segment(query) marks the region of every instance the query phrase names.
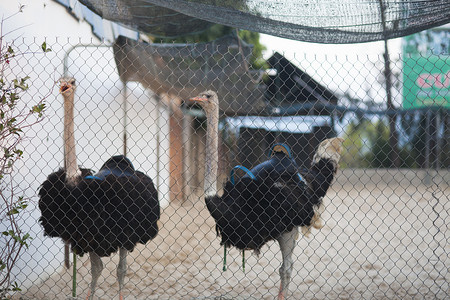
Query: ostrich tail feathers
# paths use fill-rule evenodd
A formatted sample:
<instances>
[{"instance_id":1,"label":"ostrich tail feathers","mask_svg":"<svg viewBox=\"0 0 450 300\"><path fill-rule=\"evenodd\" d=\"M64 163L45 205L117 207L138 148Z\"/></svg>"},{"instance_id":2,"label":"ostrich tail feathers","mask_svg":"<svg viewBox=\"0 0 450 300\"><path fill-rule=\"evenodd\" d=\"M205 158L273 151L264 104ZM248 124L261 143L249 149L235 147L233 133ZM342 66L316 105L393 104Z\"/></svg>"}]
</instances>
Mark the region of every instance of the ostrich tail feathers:
<instances>
[{"instance_id":1,"label":"ostrich tail feathers","mask_svg":"<svg viewBox=\"0 0 450 300\"><path fill-rule=\"evenodd\" d=\"M221 197L220 197L217 195L213 196L205 197L205 202L206 206L212 217L216 220L220 219L220 207Z\"/></svg>"},{"instance_id":2,"label":"ostrich tail feathers","mask_svg":"<svg viewBox=\"0 0 450 300\"><path fill-rule=\"evenodd\" d=\"M343 144L344 139L340 138L336 137L338 138L333 138L327 139L323 141L319 144L318 148L313 158L313 164L318 162L319 160L323 159L327 159L333 162L337 166L338 163L340 159L343 148L342 144Z\"/></svg>"},{"instance_id":3,"label":"ostrich tail feathers","mask_svg":"<svg viewBox=\"0 0 450 300\"><path fill-rule=\"evenodd\" d=\"M311 167L306 177L313 194L313 198L316 199L316 202L321 201L321 198L324 197L337 171L339 162L343 148L342 144L344 140L341 138L333 138L324 140L320 143L313 159Z\"/></svg>"},{"instance_id":4,"label":"ostrich tail feathers","mask_svg":"<svg viewBox=\"0 0 450 300\"><path fill-rule=\"evenodd\" d=\"M301 231L304 236L309 237L311 232L311 228L319 229L323 228L324 225L322 221L322 216L321 216L324 210L324 207L322 203L318 204L320 205L313 205L313 214L309 225L307 225L301 226Z\"/></svg>"}]
</instances>

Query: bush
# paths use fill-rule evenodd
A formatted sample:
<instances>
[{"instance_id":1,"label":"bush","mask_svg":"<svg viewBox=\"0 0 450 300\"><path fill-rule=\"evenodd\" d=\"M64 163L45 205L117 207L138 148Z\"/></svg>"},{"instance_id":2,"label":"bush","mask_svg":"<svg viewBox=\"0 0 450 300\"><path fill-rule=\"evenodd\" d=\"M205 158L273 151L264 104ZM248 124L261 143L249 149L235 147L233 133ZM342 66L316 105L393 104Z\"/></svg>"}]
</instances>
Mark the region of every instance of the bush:
<instances>
[{"instance_id":1,"label":"bush","mask_svg":"<svg viewBox=\"0 0 450 300\"><path fill-rule=\"evenodd\" d=\"M20 144L25 137L24 130L36 124L42 120L45 107L44 99L40 99L30 107L28 103L21 102L21 96L29 89L28 76L17 78L7 78L6 74L13 74L11 64L17 57L25 55L16 49L12 43L5 40L5 33L0 32L0 202L0 222L4 230L0 235L0 243L3 247L0 251L0 299L5 299L10 291L20 291L18 284L11 282L11 272L22 250L26 249L31 238L30 234L22 231L18 225L18 218L20 214L28 205L28 199L15 193L16 187L12 178L12 173L15 162L21 159L24 153L20 148ZM43 53L51 51L44 42L42 46ZM3 28L3 23L11 17L1 19L0 28ZM18 13L22 12L23 6L21 6Z\"/></svg>"}]
</instances>

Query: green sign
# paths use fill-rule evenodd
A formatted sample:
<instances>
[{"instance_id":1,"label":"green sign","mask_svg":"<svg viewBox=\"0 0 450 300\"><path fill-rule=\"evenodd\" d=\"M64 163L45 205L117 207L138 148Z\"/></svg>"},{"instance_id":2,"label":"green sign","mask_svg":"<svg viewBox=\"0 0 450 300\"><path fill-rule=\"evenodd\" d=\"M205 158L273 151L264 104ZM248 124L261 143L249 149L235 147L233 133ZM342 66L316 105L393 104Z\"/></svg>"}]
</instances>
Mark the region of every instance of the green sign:
<instances>
[{"instance_id":1,"label":"green sign","mask_svg":"<svg viewBox=\"0 0 450 300\"><path fill-rule=\"evenodd\" d=\"M403 105L404 109L420 108L426 106L437 106L450 108L450 55L430 55L426 56L414 55L408 57L404 56L403 77L403 92L404 98Z\"/></svg>"},{"instance_id":2,"label":"green sign","mask_svg":"<svg viewBox=\"0 0 450 300\"><path fill-rule=\"evenodd\" d=\"M442 27L423 31L415 34L404 37L402 41L403 55L403 109L419 108L427 106L436 106L450 108L450 28L446 27Z\"/></svg>"}]
</instances>

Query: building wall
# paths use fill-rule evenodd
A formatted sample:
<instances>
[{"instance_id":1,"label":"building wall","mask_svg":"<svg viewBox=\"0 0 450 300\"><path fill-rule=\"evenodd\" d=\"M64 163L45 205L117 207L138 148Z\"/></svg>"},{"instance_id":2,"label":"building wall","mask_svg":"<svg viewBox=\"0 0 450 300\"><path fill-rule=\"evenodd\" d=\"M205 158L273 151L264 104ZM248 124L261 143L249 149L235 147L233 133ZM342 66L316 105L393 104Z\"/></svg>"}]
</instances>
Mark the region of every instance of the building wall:
<instances>
[{"instance_id":1,"label":"building wall","mask_svg":"<svg viewBox=\"0 0 450 300\"><path fill-rule=\"evenodd\" d=\"M92 32L90 24L76 19L61 5L49 0L9 0L0 2L0 9L3 17L11 16L18 11L19 3L25 5L22 12L3 22L2 31L5 42L12 42L22 52L36 52L11 60L11 69L5 76L10 80L17 77L31 76L28 81L30 88L22 99L24 103L33 103L45 96L47 108L45 120L24 133L30 138L23 143L24 159L17 163L13 177L17 187L16 191L31 198L30 206L26 209L21 226L23 232L29 232L33 239L29 249L22 254L15 269L13 281L17 281L20 287L24 288L45 278L34 278L28 274L50 274L62 267L63 255L63 244L58 240L44 237L42 230L37 221L40 215L37 205L37 191L47 175L63 166L62 120L63 116L62 99L58 92L57 81L63 73L63 61L70 48L75 47L70 53L67 61L68 73L75 77L78 87L76 92L75 111L75 136L77 143L78 162L81 166L98 170L106 159L113 155L122 154L124 150L124 131L127 133L127 155L137 169L146 173L158 184L160 201L164 205L168 200L168 154L168 141L165 137L168 133L167 110L163 107L158 105L152 94L138 84L127 83L127 104L124 103L124 86L118 76L111 48L104 45ZM39 47L44 40L53 51L42 55ZM89 43L89 47L79 45ZM6 224L0 224L3 229Z\"/></svg>"}]
</instances>

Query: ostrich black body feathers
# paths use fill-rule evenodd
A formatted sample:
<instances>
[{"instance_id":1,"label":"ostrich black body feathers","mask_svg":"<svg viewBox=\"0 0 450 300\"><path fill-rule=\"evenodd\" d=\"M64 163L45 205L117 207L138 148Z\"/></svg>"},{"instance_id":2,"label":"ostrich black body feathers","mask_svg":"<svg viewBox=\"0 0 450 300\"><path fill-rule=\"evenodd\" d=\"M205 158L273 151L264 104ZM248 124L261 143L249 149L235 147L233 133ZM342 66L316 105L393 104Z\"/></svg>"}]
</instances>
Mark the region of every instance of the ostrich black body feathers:
<instances>
[{"instance_id":1,"label":"ostrich black body feathers","mask_svg":"<svg viewBox=\"0 0 450 300\"><path fill-rule=\"evenodd\" d=\"M313 165L310 170L303 172L308 179L306 182L299 173L298 166L292 158L283 152L276 152L271 159L255 167L251 171L256 178L252 179L247 174L234 184L230 180L225 184L223 196L206 197L206 205L216 222L216 232L222 239L221 244L228 246L233 246L239 249L250 249L258 252L264 244L271 240L277 239L281 234L291 231L295 226L310 226L314 215L314 208L320 205L323 196L331 183L336 167L329 159L320 159L318 163Z\"/></svg>"},{"instance_id":2,"label":"ostrich black body feathers","mask_svg":"<svg viewBox=\"0 0 450 300\"><path fill-rule=\"evenodd\" d=\"M40 199L38 204L42 214L40 221L44 229L44 234L53 237L60 237L71 244L72 250L79 255L90 252L94 252L100 256L108 256L121 248L132 251L137 243L145 243L156 236L158 232L157 220L160 216L160 209L156 190L151 179L143 173L136 171L130 161L125 156L114 156L105 163L97 174L93 175L87 170L83 170L82 175L74 186L66 185L65 180L65 174L64 170L52 173L42 185L39 193Z\"/></svg>"},{"instance_id":3,"label":"ostrich black body feathers","mask_svg":"<svg viewBox=\"0 0 450 300\"><path fill-rule=\"evenodd\" d=\"M59 237L66 241L69 240L72 235L76 230L75 224L71 223L71 220L74 220L76 214L74 204L72 200L77 197L78 190L66 183L66 173L64 169L59 169L59 170L50 174L44 182L43 182L39 191L39 208L42 214L39 220L44 229L44 235L51 237ZM81 169L81 177L89 176L93 174L90 169Z\"/></svg>"}]
</instances>

